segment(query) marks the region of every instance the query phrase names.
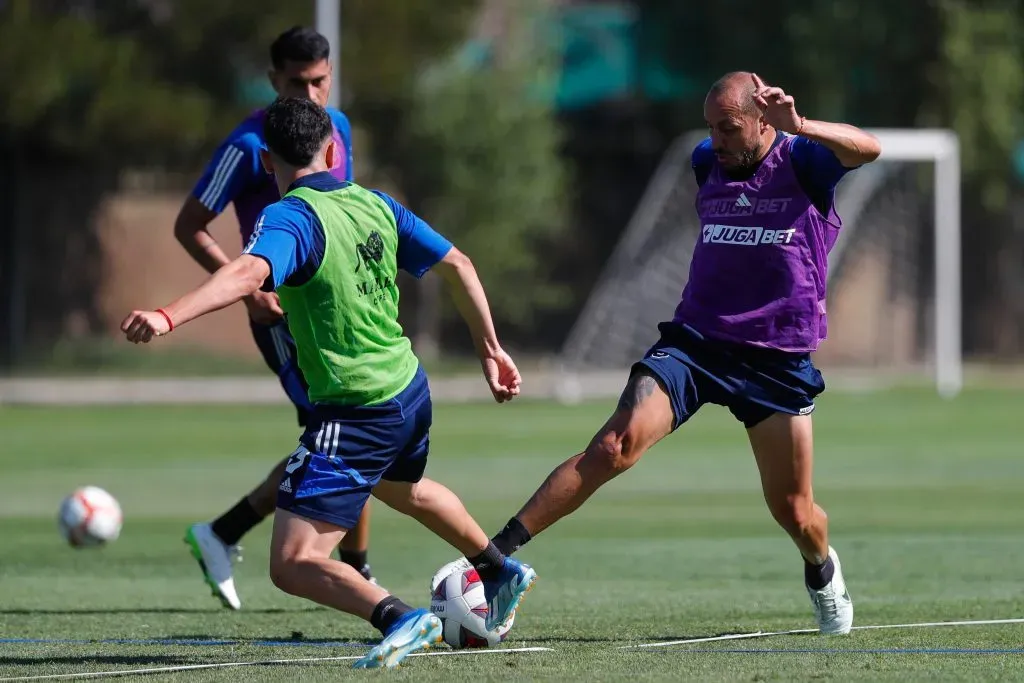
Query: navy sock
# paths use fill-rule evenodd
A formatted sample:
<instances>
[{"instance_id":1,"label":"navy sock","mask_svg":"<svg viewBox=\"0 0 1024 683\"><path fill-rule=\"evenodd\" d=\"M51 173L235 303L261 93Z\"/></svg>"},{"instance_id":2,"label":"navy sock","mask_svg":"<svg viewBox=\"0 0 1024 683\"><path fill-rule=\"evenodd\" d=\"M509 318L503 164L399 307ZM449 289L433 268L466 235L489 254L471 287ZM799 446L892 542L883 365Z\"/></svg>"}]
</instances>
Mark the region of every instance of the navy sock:
<instances>
[{"instance_id":1,"label":"navy sock","mask_svg":"<svg viewBox=\"0 0 1024 683\"><path fill-rule=\"evenodd\" d=\"M805 582L810 589L814 590L820 590L830 583L834 575L835 567L832 559L830 556L823 564L817 565L811 563L805 560Z\"/></svg>"},{"instance_id":2,"label":"navy sock","mask_svg":"<svg viewBox=\"0 0 1024 683\"><path fill-rule=\"evenodd\" d=\"M398 620L415 609L393 596L388 596L376 605L370 619L371 624L386 636L388 631Z\"/></svg>"},{"instance_id":3,"label":"navy sock","mask_svg":"<svg viewBox=\"0 0 1024 683\"><path fill-rule=\"evenodd\" d=\"M505 555L511 555L524 545L531 539L531 535L518 518L514 517L506 525L492 540L495 546Z\"/></svg>"},{"instance_id":4,"label":"navy sock","mask_svg":"<svg viewBox=\"0 0 1024 683\"><path fill-rule=\"evenodd\" d=\"M466 557L474 567L482 580L489 581L497 579L500 575L501 570L504 563L505 556L497 547L494 542L490 542L487 547L479 554L473 557Z\"/></svg>"}]
</instances>

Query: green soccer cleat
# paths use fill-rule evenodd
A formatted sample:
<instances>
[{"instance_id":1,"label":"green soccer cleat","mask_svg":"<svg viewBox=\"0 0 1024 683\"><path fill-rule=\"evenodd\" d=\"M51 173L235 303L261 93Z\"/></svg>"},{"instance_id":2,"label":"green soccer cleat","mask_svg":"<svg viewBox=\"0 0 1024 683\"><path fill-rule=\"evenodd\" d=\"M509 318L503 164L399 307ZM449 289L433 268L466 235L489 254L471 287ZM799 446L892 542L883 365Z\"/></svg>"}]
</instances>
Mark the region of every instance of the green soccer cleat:
<instances>
[{"instance_id":1,"label":"green soccer cleat","mask_svg":"<svg viewBox=\"0 0 1024 683\"><path fill-rule=\"evenodd\" d=\"M184 540L189 547L192 555L199 564L206 582L210 587L214 596L218 598L226 608L237 610L242 607L233 582L232 554L238 555L237 547L225 545L213 532L210 523L193 524L187 531Z\"/></svg>"}]
</instances>

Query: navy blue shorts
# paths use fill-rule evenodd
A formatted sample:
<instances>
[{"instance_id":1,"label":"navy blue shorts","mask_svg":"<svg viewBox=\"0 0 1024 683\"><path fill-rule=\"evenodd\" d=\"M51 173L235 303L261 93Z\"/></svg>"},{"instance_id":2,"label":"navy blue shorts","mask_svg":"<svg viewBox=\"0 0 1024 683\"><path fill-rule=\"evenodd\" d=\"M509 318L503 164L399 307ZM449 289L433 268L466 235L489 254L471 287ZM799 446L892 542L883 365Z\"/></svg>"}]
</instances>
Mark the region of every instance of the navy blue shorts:
<instances>
[{"instance_id":1,"label":"navy blue shorts","mask_svg":"<svg viewBox=\"0 0 1024 683\"><path fill-rule=\"evenodd\" d=\"M705 404L710 403L728 407L732 414L749 429L776 412L797 415L810 414L814 409L814 398L824 391L825 385L821 374L813 365L809 354L784 352L709 339L687 325L669 322L658 325L662 337L632 369L646 368L660 380L670 397L675 417L674 430L682 425Z\"/></svg>"},{"instance_id":2,"label":"navy blue shorts","mask_svg":"<svg viewBox=\"0 0 1024 683\"><path fill-rule=\"evenodd\" d=\"M374 486L382 480L415 483L423 477L429 449L429 433L432 421L432 404L426 373L420 368L409 386L394 398L376 405L347 407L316 405L298 447L290 456L279 488L277 507L307 518L326 522L350 530L357 522Z\"/></svg>"},{"instance_id":3,"label":"navy blue shorts","mask_svg":"<svg viewBox=\"0 0 1024 683\"><path fill-rule=\"evenodd\" d=\"M296 346L288 328L287 323L283 320L273 325L263 325L249 320L253 337L267 365L278 377L282 387L297 410L297 417L299 425L304 427L308 425L312 408L308 398L308 385L296 361Z\"/></svg>"}]
</instances>

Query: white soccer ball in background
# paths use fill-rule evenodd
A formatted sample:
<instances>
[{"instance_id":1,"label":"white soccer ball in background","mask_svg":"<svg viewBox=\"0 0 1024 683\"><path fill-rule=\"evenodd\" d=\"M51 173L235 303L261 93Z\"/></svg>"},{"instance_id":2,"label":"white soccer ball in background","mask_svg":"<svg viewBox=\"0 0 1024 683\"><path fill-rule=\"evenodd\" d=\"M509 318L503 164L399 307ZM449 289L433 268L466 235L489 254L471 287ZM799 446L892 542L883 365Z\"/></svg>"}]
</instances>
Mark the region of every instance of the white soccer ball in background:
<instances>
[{"instance_id":1,"label":"white soccer ball in background","mask_svg":"<svg viewBox=\"0 0 1024 683\"><path fill-rule=\"evenodd\" d=\"M444 641L453 648L480 648L496 646L503 641L513 625L514 615L494 632L488 632L484 626L488 610L483 584L476 570L463 560L445 565L434 577L431 583L431 611L442 621Z\"/></svg>"},{"instance_id":2,"label":"white soccer ball in background","mask_svg":"<svg viewBox=\"0 0 1024 683\"><path fill-rule=\"evenodd\" d=\"M62 501L59 512L58 521L61 534L69 544L75 547L99 546L112 542L118 538L122 525L122 511L116 499L105 490L94 486L85 486L75 490Z\"/></svg>"}]
</instances>

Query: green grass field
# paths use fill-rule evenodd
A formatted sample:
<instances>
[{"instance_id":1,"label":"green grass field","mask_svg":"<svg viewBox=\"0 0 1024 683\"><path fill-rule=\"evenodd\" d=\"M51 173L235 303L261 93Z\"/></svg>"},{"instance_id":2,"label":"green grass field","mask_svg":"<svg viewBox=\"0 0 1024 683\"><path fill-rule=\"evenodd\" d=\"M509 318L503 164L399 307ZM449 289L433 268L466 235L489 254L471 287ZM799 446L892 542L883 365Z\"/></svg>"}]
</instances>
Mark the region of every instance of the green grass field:
<instances>
[{"instance_id":1,"label":"green grass field","mask_svg":"<svg viewBox=\"0 0 1024 683\"><path fill-rule=\"evenodd\" d=\"M187 523L211 517L238 499L297 439L291 409L276 407L121 408L117 409L0 409L0 678L231 662L350 656L363 653L376 634L367 624L279 593L267 578L268 524L244 539L246 559L236 574L244 611L228 613L209 595L180 537ZM415 681L488 680L991 680L1024 679L1024 624L858 631L847 637L783 636L642 650L618 648L655 641L813 626L799 556L765 511L744 433L726 412L712 406L570 517L520 552L541 574L505 646L547 646L552 652L412 659L390 678ZM1024 463L1021 446L1024 395L1016 391L971 391L948 403L925 391L823 396L817 414L817 496L830 514L833 544L841 555L860 625L1024 617ZM455 489L489 532L499 529L555 464L585 444L612 403L571 406L524 402L510 405L437 406L430 474ZM382 583L414 604L428 605L428 579L454 553L415 524L376 506L370 560ZM104 486L120 499L127 517L121 539L103 550L76 551L62 544L53 519L61 496L82 483ZM156 674L146 680L335 680L380 675L351 670L345 661L269 665Z\"/></svg>"}]
</instances>

